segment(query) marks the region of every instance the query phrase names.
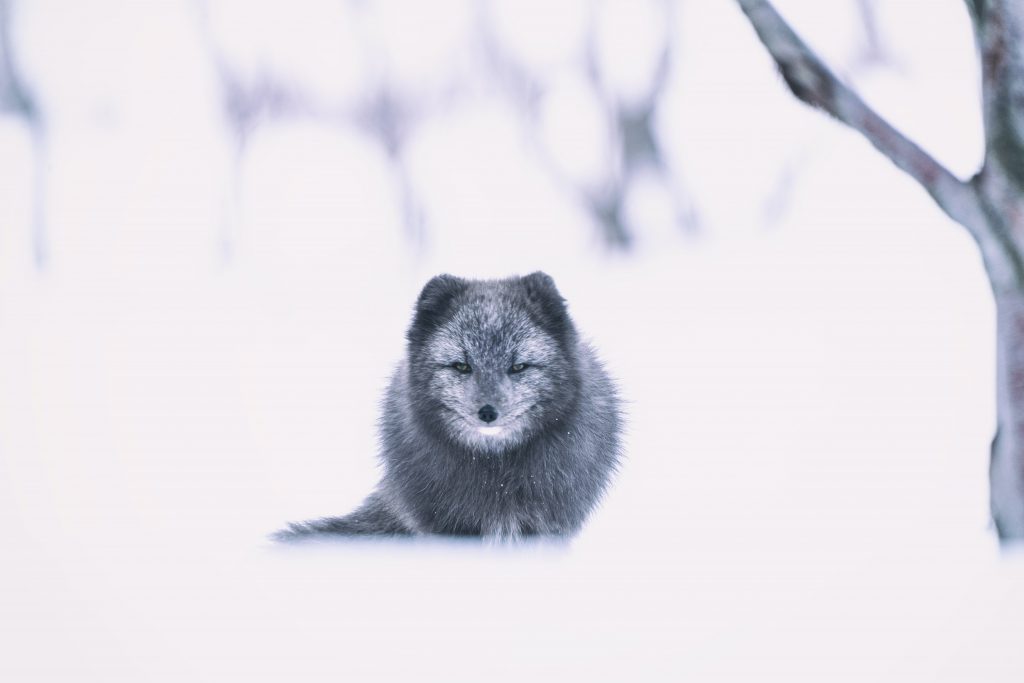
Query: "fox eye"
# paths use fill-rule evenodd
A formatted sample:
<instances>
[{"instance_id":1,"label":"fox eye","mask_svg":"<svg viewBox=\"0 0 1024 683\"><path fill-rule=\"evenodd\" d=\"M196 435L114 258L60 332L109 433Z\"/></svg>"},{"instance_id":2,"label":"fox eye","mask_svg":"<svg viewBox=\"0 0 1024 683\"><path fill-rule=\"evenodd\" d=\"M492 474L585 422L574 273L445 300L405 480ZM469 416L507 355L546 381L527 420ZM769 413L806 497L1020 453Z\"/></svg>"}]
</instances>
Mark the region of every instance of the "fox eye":
<instances>
[{"instance_id":1,"label":"fox eye","mask_svg":"<svg viewBox=\"0 0 1024 683\"><path fill-rule=\"evenodd\" d=\"M455 362L450 365L461 374L466 374L470 373L472 369L471 366L466 363L462 362Z\"/></svg>"},{"instance_id":2,"label":"fox eye","mask_svg":"<svg viewBox=\"0 0 1024 683\"><path fill-rule=\"evenodd\" d=\"M509 373L512 374L520 373L528 367L528 365L524 363L519 363L512 365L509 369Z\"/></svg>"}]
</instances>

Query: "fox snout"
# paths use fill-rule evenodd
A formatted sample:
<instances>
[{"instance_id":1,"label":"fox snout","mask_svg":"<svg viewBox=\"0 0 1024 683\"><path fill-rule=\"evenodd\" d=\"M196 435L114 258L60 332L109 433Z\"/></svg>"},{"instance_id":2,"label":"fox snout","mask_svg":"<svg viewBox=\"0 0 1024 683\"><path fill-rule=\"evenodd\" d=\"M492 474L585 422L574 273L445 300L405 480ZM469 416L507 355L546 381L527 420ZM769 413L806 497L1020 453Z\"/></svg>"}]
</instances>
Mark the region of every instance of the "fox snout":
<instances>
[{"instance_id":1,"label":"fox snout","mask_svg":"<svg viewBox=\"0 0 1024 683\"><path fill-rule=\"evenodd\" d=\"M478 414L479 419L486 423L490 423L496 420L498 416L497 410L491 404L486 404L479 409Z\"/></svg>"}]
</instances>

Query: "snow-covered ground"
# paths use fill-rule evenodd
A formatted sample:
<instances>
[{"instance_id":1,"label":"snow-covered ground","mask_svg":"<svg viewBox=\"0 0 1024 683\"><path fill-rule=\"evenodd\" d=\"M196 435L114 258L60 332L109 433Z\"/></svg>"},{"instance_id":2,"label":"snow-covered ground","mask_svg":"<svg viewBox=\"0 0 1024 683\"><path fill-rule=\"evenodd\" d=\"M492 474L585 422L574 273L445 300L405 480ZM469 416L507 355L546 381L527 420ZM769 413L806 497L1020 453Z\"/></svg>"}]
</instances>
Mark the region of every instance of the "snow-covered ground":
<instances>
[{"instance_id":1,"label":"snow-covered ground","mask_svg":"<svg viewBox=\"0 0 1024 683\"><path fill-rule=\"evenodd\" d=\"M0 118L0 677L12 681L551 680L1024 681L1024 556L999 551L987 518L987 448L994 427L992 302L974 244L918 188L854 135L792 101L732 3L685 2L672 14L673 71L656 125L670 167L700 213L699 232L679 230L661 177L642 178L628 195L638 243L630 255L609 253L563 179L600 183L606 158L589 144L606 134L574 70L587 3L564 3L565 16L530 15L510 1L489 4L507 55L544 76L557 115L541 121L560 182L512 105L481 78L457 41L473 46L475 4L446 2L436 35L394 3L364 4L352 34L374 38L357 52L331 43L334 5L310 1L281 25L273 7L215 6L206 26L243 74L264 56L323 103L352 100L366 74L430 94L467 78L473 85L421 121L402 152L407 182L424 222L421 240L409 239L394 163L363 131L348 123L296 115L265 123L252 132L233 181L232 149L196 7L106 2L74 11L57 1L18 3L17 52L50 117L46 197L49 261L36 270L30 245L32 158L28 129L13 117ZM555 276L581 329L596 342L628 401L627 459L607 499L573 543L494 547L431 540L273 546L264 537L287 521L351 510L375 483L376 407L419 288L436 271L489 277L541 268ZM974 55L963 3L901 2L878 8L886 63L862 68L854 2L826 14L818 2L789 0L778 5L875 105L957 173L970 174L981 156ZM610 96L628 101L651 61L643 30L662 31L658 21L609 2L610 19L599 15L600 63L616 65ZM322 59L349 60L370 55L357 69L315 72ZM638 33L612 40L620 22Z\"/></svg>"}]
</instances>

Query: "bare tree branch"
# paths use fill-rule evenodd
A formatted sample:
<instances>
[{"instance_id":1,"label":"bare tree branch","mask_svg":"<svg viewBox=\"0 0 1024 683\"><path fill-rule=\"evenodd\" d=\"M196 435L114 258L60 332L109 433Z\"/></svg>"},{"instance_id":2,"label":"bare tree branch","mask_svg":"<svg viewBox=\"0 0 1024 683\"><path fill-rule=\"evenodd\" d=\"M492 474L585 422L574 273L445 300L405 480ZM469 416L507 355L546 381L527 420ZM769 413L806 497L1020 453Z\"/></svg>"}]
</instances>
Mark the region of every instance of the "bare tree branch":
<instances>
[{"instance_id":1,"label":"bare tree branch","mask_svg":"<svg viewBox=\"0 0 1024 683\"><path fill-rule=\"evenodd\" d=\"M775 61L791 90L798 98L829 113L858 131L899 167L916 179L948 215L967 228L980 246L995 297L997 317L996 385L998 430L992 444L990 466L991 515L1001 541L1024 542L1024 4L1019 0L966 0L981 53L986 152L983 168L967 183L962 182L888 124L833 75L765 0L737 0Z\"/></svg>"},{"instance_id":2,"label":"bare tree branch","mask_svg":"<svg viewBox=\"0 0 1024 683\"><path fill-rule=\"evenodd\" d=\"M984 249L989 237L986 233L986 222L974 188L956 177L916 144L907 138L869 107L860 97L837 78L766 0L736 0L775 61L787 85L798 98L812 106L820 108L860 133L896 165L917 180L951 218L965 227Z\"/></svg>"}]
</instances>

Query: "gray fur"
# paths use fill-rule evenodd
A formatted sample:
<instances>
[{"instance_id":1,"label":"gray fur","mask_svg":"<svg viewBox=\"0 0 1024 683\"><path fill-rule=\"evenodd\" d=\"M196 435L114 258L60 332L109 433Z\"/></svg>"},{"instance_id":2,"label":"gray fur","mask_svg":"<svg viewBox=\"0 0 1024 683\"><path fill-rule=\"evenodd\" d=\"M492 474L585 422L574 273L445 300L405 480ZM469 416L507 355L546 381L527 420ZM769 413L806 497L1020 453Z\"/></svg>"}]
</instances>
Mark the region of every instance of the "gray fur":
<instances>
[{"instance_id":1,"label":"gray fur","mask_svg":"<svg viewBox=\"0 0 1024 683\"><path fill-rule=\"evenodd\" d=\"M570 536L578 531L606 488L619 456L620 406L615 388L589 345L580 341L562 299L549 275L539 273L497 281L472 281L444 275L433 278L421 292L409 332L406 357L393 374L382 406L381 429L384 474L375 492L355 511L346 516L293 524L275 536L281 541L317 535L403 535L425 533L506 538L534 535ZM498 417L481 412L483 406L493 407Z\"/></svg>"}]
</instances>

